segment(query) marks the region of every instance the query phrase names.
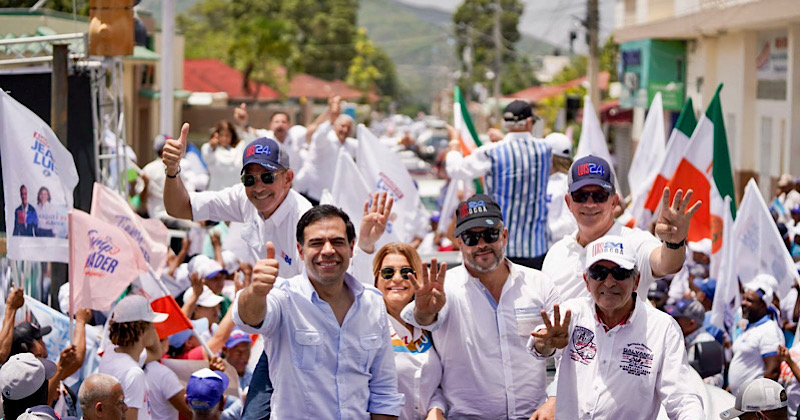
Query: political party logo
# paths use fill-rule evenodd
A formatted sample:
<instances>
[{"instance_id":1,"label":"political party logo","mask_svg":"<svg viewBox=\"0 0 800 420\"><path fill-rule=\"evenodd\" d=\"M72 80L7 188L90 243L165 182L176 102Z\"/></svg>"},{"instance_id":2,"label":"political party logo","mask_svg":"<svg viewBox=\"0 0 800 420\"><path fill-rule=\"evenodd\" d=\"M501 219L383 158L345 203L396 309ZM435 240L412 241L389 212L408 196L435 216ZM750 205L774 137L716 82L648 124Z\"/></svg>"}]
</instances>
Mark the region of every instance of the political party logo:
<instances>
[{"instance_id":1,"label":"political party logo","mask_svg":"<svg viewBox=\"0 0 800 420\"><path fill-rule=\"evenodd\" d=\"M249 146L246 150L245 157L250 157L257 154L264 154L269 155L271 150L269 145L256 144Z\"/></svg>"},{"instance_id":2,"label":"political party logo","mask_svg":"<svg viewBox=\"0 0 800 420\"><path fill-rule=\"evenodd\" d=\"M386 191L396 202L404 197L403 191L391 180L389 176L382 172L379 172L379 179L376 187L380 190Z\"/></svg>"},{"instance_id":3,"label":"political party logo","mask_svg":"<svg viewBox=\"0 0 800 420\"><path fill-rule=\"evenodd\" d=\"M283 251L281 251L281 257L287 264L291 265L292 263L292 259Z\"/></svg>"},{"instance_id":4,"label":"political party logo","mask_svg":"<svg viewBox=\"0 0 800 420\"><path fill-rule=\"evenodd\" d=\"M620 368L629 374L636 376L641 376L650 375L652 370L654 357L651 349L645 345L640 343L631 343L622 349L620 364Z\"/></svg>"},{"instance_id":5,"label":"political party logo","mask_svg":"<svg viewBox=\"0 0 800 420\"><path fill-rule=\"evenodd\" d=\"M147 263L150 264L150 255L147 248L144 243L145 237L129 217L122 215L115 215L116 225L124 230L138 245Z\"/></svg>"},{"instance_id":6,"label":"political party logo","mask_svg":"<svg viewBox=\"0 0 800 420\"><path fill-rule=\"evenodd\" d=\"M594 244L592 248L592 254L597 255L603 253L609 253L613 254L624 255L624 248L623 243L619 242L612 242L608 241Z\"/></svg>"},{"instance_id":7,"label":"political party logo","mask_svg":"<svg viewBox=\"0 0 800 420\"><path fill-rule=\"evenodd\" d=\"M594 341L595 335L593 331L581 326L576 326L571 337L572 348L570 351L570 355L571 359L587 366L596 356L597 352L597 347Z\"/></svg>"},{"instance_id":8,"label":"political party logo","mask_svg":"<svg viewBox=\"0 0 800 420\"><path fill-rule=\"evenodd\" d=\"M597 175L605 175L605 169L602 164L592 163L585 163L577 166L577 175L578 177L592 174Z\"/></svg>"},{"instance_id":9,"label":"political party logo","mask_svg":"<svg viewBox=\"0 0 800 420\"><path fill-rule=\"evenodd\" d=\"M121 250L113 242L108 235L102 236L97 230L93 229L88 232L90 252L85 262L84 269L84 275L102 277L108 274L113 274L119 263L118 259L114 257Z\"/></svg>"},{"instance_id":10,"label":"political party logo","mask_svg":"<svg viewBox=\"0 0 800 420\"><path fill-rule=\"evenodd\" d=\"M394 353L413 353L417 354L424 353L431 349L433 345L430 334L431 333L423 330L421 336L415 340L410 340L408 336L400 337L396 332L392 334L391 339Z\"/></svg>"},{"instance_id":11,"label":"political party logo","mask_svg":"<svg viewBox=\"0 0 800 420\"><path fill-rule=\"evenodd\" d=\"M466 216L477 213L488 212L485 202L482 199L477 201L469 201L461 204L458 210L460 219Z\"/></svg>"},{"instance_id":12,"label":"political party logo","mask_svg":"<svg viewBox=\"0 0 800 420\"><path fill-rule=\"evenodd\" d=\"M33 164L42 168L43 175L50 177L55 171L55 165L49 143L48 139L43 134L34 131L33 136L34 142L30 149L33 151Z\"/></svg>"}]
</instances>

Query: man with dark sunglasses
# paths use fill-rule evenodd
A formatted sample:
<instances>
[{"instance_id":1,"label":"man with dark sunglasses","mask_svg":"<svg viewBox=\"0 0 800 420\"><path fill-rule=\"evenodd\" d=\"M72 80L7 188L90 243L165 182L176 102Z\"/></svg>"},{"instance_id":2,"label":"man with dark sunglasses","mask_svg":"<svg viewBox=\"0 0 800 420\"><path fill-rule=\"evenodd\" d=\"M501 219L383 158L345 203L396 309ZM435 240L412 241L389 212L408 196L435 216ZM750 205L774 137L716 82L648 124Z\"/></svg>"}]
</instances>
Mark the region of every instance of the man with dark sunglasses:
<instances>
[{"instance_id":1,"label":"man with dark sunglasses","mask_svg":"<svg viewBox=\"0 0 800 420\"><path fill-rule=\"evenodd\" d=\"M630 229L616 222L612 211L619 202L610 165L604 159L590 155L574 161L569 173L569 192L565 197L567 206L575 218L578 228L574 234L566 236L552 246L545 260L542 271L551 276L563 300L589 295L584 283L581 268L586 260L587 244L605 235L618 235L626 238L633 249L641 275L637 291L640 299L645 300L651 283L657 278L676 273L682 268L685 257L685 243L691 218L700 206L700 201L690 207L691 190L685 195L679 190L669 205L669 190L665 188L655 230L657 238L648 232L636 228Z\"/></svg>"},{"instance_id":2,"label":"man with dark sunglasses","mask_svg":"<svg viewBox=\"0 0 800 420\"><path fill-rule=\"evenodd\" d=\"M537 361L553 356L559 350L557 361L557 398L555 402L556 418L572 419L583 418L608 419L654 419L663 405L670 419L695 419L706 418L700 396L695 389L699 382L688 364L681 330L671 317L638 298L636 291L640 279L635 251L625 237L608 235L588 244L582 279L591 297L577 297L554 307L552 323L546 312L542 311L543 324L532 333L527 348ZM620 398L636 404L620 403Z\"/></svg>"},{"instance_id":3,"label":"man with dark sunglasses","mask_svg":"<svg viewBox=\"0 0 800 420\"><path fill-rule=\"evenodd\" d=\"M545 400L546 375L544 362L532 361L525 348L525 341L530 333L541 322L540 311L551 312L553 305L560 300L550 279L539 271L515 264L505 257L509 236L500 207L489 195L478 194L459 204L456 210L455 237L463 258L463 265L447 271L445 276L437 275L438 267L429 266L430 274L419 273L412 279L416 289L415 298L400 314L404 321L431 331L443 368L441 388L448 405L447 418L494 419L529 419Z\"/></svg>"}]
</instances>

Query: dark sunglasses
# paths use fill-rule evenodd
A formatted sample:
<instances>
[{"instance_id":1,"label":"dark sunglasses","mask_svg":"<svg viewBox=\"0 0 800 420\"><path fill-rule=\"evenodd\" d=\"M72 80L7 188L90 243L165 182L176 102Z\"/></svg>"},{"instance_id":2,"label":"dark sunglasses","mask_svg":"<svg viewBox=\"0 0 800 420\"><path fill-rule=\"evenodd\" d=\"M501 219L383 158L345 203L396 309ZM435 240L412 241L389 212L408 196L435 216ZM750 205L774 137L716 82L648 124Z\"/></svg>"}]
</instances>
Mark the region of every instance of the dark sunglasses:
<instances>
[{"instance_id":1,"label":"dark sunglasses","mask_svg":"<svg viewBox=\"0 0 800 420\"><path fill-rule=\"evenodd\" d=\"M499 239L501 231L498 227L494 229L489 229L479 232L470 232L468 231L461 233L460 237L464 243L468 246L474 246L478 244L481 237L488 244L494 243Z\"/></svg>"},{"instance_id":2,"label":"dark sunglasses","mask_svg":"<svg viewBox=\"0 0 800 420\"><path fill-rule=\"evenodd\" d=\"M571 192L572 201L579 203L583 203L587 202L589 197L591 197L595 203L603 203L607 201L610 196L609 192L605 190L587 191L579 191Z\"/></svg>"},{"instance_id":3,"label":"dark sunglasses","mask_svg":"<svg viewBox=\"0 0 800 420\"><path fill-rule=\"evenodd\" d=\"M276 176L279 172L262 172L260 175L261 182L268 185L274 183ZM254 186L256 182L257 176L252 174L244 174L241 176L241 180L245 187L249 187Z\"/></svg>"},{"instance_id":4,"label":"dark sunglasses","mask_svg":"<svg viewBox=\"0 0 800 420\"><path fill-rule=\"evenodd\" d=\"M590 267L587 273L589 277L597 281L604 281L610 273L616 281L623 281L633 276L635 270L629 270L618 266L613 268L608 268L603 266L595 265L597 266Z\"/></svg>"},{"instance_id":5,"label":"dark sunglasses","mask_svg":"<svg viewBox=\"0 0 800 420\"><path fill-rule=\"evenodd\" d=\"M394 267L385 267L380 270L380 277L385 280L389 280L393 278L395 274L396 270ZM416 275L415 271L410 267L403 267L399 269L401 276L404 280L409 280L409 274L413 274Z\"/></svg>"}]
</instances>

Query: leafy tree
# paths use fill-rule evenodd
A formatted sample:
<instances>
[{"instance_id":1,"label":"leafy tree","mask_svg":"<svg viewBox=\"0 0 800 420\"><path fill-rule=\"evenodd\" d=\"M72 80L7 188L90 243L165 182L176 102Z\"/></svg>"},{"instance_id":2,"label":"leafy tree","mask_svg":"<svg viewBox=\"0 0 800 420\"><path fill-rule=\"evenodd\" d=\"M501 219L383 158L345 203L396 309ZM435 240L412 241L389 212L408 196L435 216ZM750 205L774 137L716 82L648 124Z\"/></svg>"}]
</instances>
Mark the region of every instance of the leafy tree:
<instances>
[{"instance_id":1,"label":"leafy tree","mask_svg":"<svg viewBox=\"0 0 800 420\"><path fill-rule=\"evenodd\" d=\"M366 30L362 28L358 30L356 37L356 54L351 62L346 80L348 84L360 90L365 96L376 87L382 95L393 96L398 92L397 79L393 63L385 52L371 42L367 36Z\"/></svg>"},{"instance_id":2,"label":"leafy tree","mask_svg":"<svg viewBox=\"0 0 800 420\"><path fill-rule=\"evenodd\" d=\"M458 8L452 17L455 25L456 52L462 65L462 75L459 82L465 92L470 92L468 88L476 83L490 84L487 75L489 71L494 72L496 54L500 53L501 71L501 93L509 93L530 86L536 82L529 64L516 52L515 45L521 37L517 27L524 8L521 0L500 0L500 24L501 44L498 52L493 35L495 16L495 0L465 0Z\"/></svg>"},{"instance_id":3,"label":"leafy tree","mask_svg":"<svg viewBox=\"0 0 800 420\"><path fill-rule=\"evenodd\" d=\"M72 0L48 0L42 7L46 9L68 13L73 13L72 4ZM0 8L29 8L36 4L37 0L0 0ZM89 0L76 0L76 14L83 16L89 16Z\"/></svg>"}]
</instances>

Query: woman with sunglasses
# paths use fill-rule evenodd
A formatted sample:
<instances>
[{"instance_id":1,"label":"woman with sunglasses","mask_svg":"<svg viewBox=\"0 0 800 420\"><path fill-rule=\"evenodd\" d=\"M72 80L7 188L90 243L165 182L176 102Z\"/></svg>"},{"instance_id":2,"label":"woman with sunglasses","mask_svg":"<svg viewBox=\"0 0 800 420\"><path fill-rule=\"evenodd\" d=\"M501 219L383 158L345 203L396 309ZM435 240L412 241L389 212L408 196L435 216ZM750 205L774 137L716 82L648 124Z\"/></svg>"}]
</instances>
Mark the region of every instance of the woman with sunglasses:
<instances>
[{"instance_id":1,"label":"woman with sunglasses","mask_svg":"<svg viewBox=\"0 0 800 420\"><path fill-rule=\"evenodd\" d=\"M384 246L377 252L373 261L373 271L376 287L382 292L387 309L392 342L398 374L398 392L403 393L406 401L399 419L443 419L443 411L446 406L439 387L442 374L442 368L438 354L433 346L430 332L412 326L401 319L400 314L403 308L414 299L415 289L413 283L415 275L423 269L419 255L412 246L402 243L391 243Z\"/></svg>"}]
</instances>

